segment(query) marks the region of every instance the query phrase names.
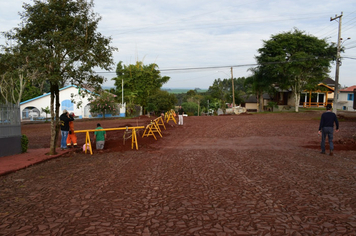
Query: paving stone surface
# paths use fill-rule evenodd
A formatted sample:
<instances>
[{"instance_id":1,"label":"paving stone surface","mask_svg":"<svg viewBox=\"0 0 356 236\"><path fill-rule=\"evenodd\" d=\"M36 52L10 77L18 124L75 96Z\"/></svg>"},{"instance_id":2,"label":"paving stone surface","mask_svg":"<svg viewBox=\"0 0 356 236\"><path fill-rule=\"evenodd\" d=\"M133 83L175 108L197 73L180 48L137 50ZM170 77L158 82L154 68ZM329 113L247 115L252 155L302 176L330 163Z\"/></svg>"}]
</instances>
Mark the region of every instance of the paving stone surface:
<instances>
[{"instance_id":1,"label":"paving stone surface","mask_svg":"<svg viewBox=\"0 0 356 236\"><path fill-rule=\"evenodd\" d=\"M76 152L0 177L0 235L141 235L145 236L166 235L215 235L219 236L238 235L356 235L356 151L353 137L356 133L356 120L347 120L340 122L340 132L335 135L335 156L319 154L319 138L317 134L320 113L309 113L264 114L214 117L188 117L184 119L184 126L171 125L161 132L163 137L138 150L106 152L92 155Z\"/></svg>"}]
</instances>

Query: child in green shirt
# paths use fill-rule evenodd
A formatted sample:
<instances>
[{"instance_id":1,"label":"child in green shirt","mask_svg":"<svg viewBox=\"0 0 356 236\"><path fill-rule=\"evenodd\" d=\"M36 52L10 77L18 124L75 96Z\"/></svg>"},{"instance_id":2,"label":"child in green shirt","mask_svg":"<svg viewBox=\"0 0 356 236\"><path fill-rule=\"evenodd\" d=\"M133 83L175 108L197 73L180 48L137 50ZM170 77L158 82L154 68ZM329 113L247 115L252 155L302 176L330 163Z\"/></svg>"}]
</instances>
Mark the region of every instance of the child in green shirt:
<instances>
[{"instance_id":1,"label":"child in green shirt","mask_svg":"<svg viewBox=\"0 0 356 236\"><path fill-rule=\"evenodd\" d=\"M97 131L94 132L94 142L96 142L96 149L102 150L104 147L106 136L106 132L105 130L101 131L99 130L101 129L103 129L100 124L99 122L97 125L96 131L97 130L99 131Z\"/></svg>"}]
</instances>

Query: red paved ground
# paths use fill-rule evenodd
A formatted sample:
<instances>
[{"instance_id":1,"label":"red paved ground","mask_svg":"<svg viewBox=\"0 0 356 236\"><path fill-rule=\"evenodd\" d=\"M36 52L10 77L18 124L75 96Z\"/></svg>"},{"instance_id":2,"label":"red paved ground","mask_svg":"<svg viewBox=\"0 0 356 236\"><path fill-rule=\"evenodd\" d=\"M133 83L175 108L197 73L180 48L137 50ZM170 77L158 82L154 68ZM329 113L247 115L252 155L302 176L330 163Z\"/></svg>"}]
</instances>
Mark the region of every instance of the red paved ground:
<instances>
[{"instance_id":1,"label":"red paved ground","mask_svg":"<svg viewBox=\"0 0 356 236\"><path fill-rule=\"evenodd\" d=\"M210 117L186 117L184 126L169 125L163 132L163 137L155 141L153 137L139 138L139 150L131 150L130 143L123 144L122 133L109 132L106 152L90 155L73 151L55 159L0 177L0 235L356 235L356 143L356 119L346 116L340 119L340 132L335 135L335 156L319 154L320 137L316 136L321 112L279 113ZM49 139L48 124L23 125L23 131L29 138L31 148L45 148ZM149 122L149 119L140 118L132 120L110 120L100 121L103 127L116 127ZM97 121L76 122L76 128L94 128Z\"/></svg>"}]
</instances>

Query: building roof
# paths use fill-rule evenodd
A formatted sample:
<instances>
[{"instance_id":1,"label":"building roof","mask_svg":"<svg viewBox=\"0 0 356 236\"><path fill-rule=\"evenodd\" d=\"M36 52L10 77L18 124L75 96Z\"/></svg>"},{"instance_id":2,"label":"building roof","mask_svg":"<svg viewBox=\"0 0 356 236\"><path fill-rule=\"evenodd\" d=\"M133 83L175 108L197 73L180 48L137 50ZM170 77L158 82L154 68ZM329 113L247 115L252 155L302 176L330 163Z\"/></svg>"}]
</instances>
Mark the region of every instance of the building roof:
<instances>
[{"instance_id":1,"label":"building roof","mask_svg":"<svg viewBox=\"0 0 356 236\"><path fill-rule=\"evenodd\" d=\"M318 86L322 86L328 89L329 91L334 92L334 88L331 87L326 84L322 83L319 83Z\"/></svg>"},{"instance_id":2,"label":"building roof","mask_svg":"<svg viewBox=\"0 0 356 236\"><path fill-rule=\"evenodd\" d=\"M246 98L245 97L245 101L244 99L245 103L257 103L257 97L254 95L252 95ZM265 93L265 94L262 95L263 99L268 100L270 100L271 99L269 95Z\"/></svg>"},{"instance_id":3,"label":"building roof","mask_svg":"<svg viewBox=\"0 0 356 236\"><path fill-rule=\"evenodd\" d=\"M335 81L334 80L330 78L327 78L322 81L320 82L322 83L329 86L335 86Z\"/></svg>"},{"instance_id":4,"label":"building roof","mask_svg":"<svg viewBox=\"0 0 356 236\"><path fill-rule=\"evenodd\" d=\"M48 92L50 93L46 93L40 96L38 96L34 98L21 102L20 105L36 100L50 95L52 93ZM71 85L64 87L58 90L61 91L67 89L71 87L78 88L78 87L74 85ZM87 92L92 93L90 90L85 89ZM81 89L83 89L82 87Z\"/></svg>"},{"instance_id":5,"label":"building roof","mask_svg":"<svg viewBox=\"0 0 356 236\"><path fill-rule=\"evenodd\" d=\"M352 86L351 86L347 88L341 89L338 91L343 92L353 92L354 90L355 88L356 90L356 85Z\"/></svg>"}]
</instances>

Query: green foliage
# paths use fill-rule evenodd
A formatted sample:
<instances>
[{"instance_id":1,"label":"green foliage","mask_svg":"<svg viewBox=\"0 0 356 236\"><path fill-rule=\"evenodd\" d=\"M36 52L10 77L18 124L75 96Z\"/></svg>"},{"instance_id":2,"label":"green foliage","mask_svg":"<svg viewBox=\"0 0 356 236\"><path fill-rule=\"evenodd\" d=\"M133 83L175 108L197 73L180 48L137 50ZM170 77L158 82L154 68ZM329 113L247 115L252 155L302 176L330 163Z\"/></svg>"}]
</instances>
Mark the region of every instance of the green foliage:
<instances>
[{"instance_id":1,"label":"green foliage","mask_svg":"<svg viewBox=\"0 0 356 236\"><path fill-rule=\"evenodd\" d=\"M126 110L127 116L131 116L135 114L135 105L134 101L137 96L137 93L133 92L131 92L125 97L129 100L125 103L127 103L126 108Z\"/></svg>"},{"instance_id":2,"label":"green foliage","mask_svg":"<svg viewBox=\"0 0 356 236\"><path fill-rule=\"evenodd\" d=\"M187 95L188 97L192 97L196 95L198 93L194 90L189 90L188 92L187 90Z\"/></svg>"},{"instance_id":3,"label":"green foliage","mask_svg":"<svg viewBox=\"0 0 356 236\"><path fill-rule=\"evenodd\" d=\"M186 102L182 104L182 108L184 109L185 113L187 113L189 116L198 115L197 112L198 114L198 104L194 102Z\"/></svg>"},{"instance_id":4,"label":"green foliage","mask_svg":"<svg viewBox=\"0 0 356 236\"><path fill-rule=\"evenodd\" d=\"M124 83L124 91L125 95L128 94L135 93L136 95L133 101L134 103L142 106L145 108L148 104L148 98L158 92L164 83L165 84L170 78L166 76L161 77L160 72L158 69L158 65L153 63L148 65L144 65L143 62L138 62L134 65L123 65L121 60L117 65L116 73L118 77L111 79L116 81L115 83L117 94L121 94L122 90L122 80ZM128 97L126 95L124 100L128 101Z\"/></svg>"},{"instance_id":5,"label":"green foliage","mask_svg":"<svg viewBox=\"0 0 356 236\"><path fill-rule=\"evenodd\" d=\"M147 110L151 112L152 111L153 111L157 114L160 114L161 112L165 112L170 110L174 108L174 106L177 102L177 99L175 95L173 94L171 94L166 91L158 90L155 94L150 96L147 100L149 105L147 106Z\"/></svg>"},{"instance_id":6,"label":"green foliage","mask_svg":"<svg viewBox=\"0 0 356 236\"><path fill-rule=\"evenodd\" d=\"M112 94L105 92L102 93L91 101L90 106L90 112L95 113L99 113L103 114L103 118L105 118L105 114L110 114L114 115L118 113L119 111L114 97Z\"/></svg>"},{"instance_id":7,"label":"green foliage","mask_svg":"<svg viewBox=\"0 0 356 236\"><path fill-rule=\"evenodd\" d=\"M27 152L28 146L29 141L27 136L23 134L22 133L21 140L21 152L23 153Z\"/></svg>"},{"instance_id":8,"label":"green foliage","mask_svg":"<svg viewBox=\"0 0 356 236\"><path fill-rule=\"evenodd\" d=\"M274 108L277 108L278 107L276 102L270 101L269 103L268 101L267 108L270 108L273 113Z\"/></svg>"},{"instance_id":9,"label":"green foliage","mask_svg":"<svg viewBox=\"0 0 356 236\"><path fill-rule=\"evenodd\" d=\"M264 42L263 48L258 49L259 55L255 57L258 63L258 67L254 68L254 74L258 78L254 80L262 82L256 86L261 88L265 84L277 84L282 88L291 88L296 99L296 104L299 104L300 92L307 88L314 86L327 77L331 63L336 57L337 50L335 44L329 45L325 39L319 39L311 35L308 35L296 28L294 31L281 33L276 35L272 35L271 39ZM297 112L298 106L295 106Z\"/></svg>"},{"instance_id":10,"label":"green foliage","mask_svg":"<svg viewBox=\"0 0 356 236\"><path fill-rule=\"evenodd\" d=\"M231 91L232 86L230 85L229 87L227 80L221 80L220 78L216 80L215 80L212 86L210 86L208 92L211 96L213 98L217 99L219 102L218 108L220 108L224 110L225 112L227 102L230 97L230 92L231 94L231 100L228 101L232 103L232 89ZM231 84L231 79L230 82Z\"/></svg>"},{"instance_id":11,"label":"green foliage","mask_svg":"<svg viewBox=\"0 0 356 236\"><path fill-rule=\"evenodd\" d=\"M48 106L45 108L41 108L41 111L45 113L46 115L46 121L47 119L47 115L50 114L50 109Z\"/></svg>"},{"instance_id":12,"label":"green foliage","mask_svg":"<svg viewBox=\"0 0 356 236\"><path fill-rule=\"evenodd\" d=\"M41 94L41 90L37 87L34 86L34 84L38 84L37 79L40 75L40 74L36 68L31 68L31 64L29 61L29 57L19 51L18 47L14 46L13 48L5 48L5 54L0 54L0 78L1 76L0 85L1 88L0 93L0 97L8 103L18 104L22 101L32 98Z\"/></svg>"},{"instance_id":13,"label":"green foliage","mask_svg":"<svg viewBox=\"0 0 356 236\"><path fill-rule=\"evenodd\" d=\"M230 77L230 79L221 79L219 78L214 81L213 85L209 87L208 93L212 98L217 99L220 101L220 108L225 109L225 104L228 103L233 103L232 81ZM243 98L247 91L245 84L245 82L246 78L242 77L238 77L240 78L234 78L234 86L235 104L241 104L244 100Z\"/></svg>"},{"instance_id":14,"label":"green foliage","mask_svg":"<svg viewBox=\"0 0 356 236\"><path fill-rule=\"evenodd\" d=\"M112 39L104 37L100 32L97 32L100 16L93 11L94 5L93 1L76 1L72 0L52 1L46 1L34 0L32 5L23 3L24 12L20 13L22 21L18 27L4 34L6 38L15 43L14 47L21 56L25 59L32 71L38 70L42 76L36 79L48 80L51 97L51 113L56 114L51 120L51 134L50 153L54 155L59 129L59 113L60 109L59 96L59 89L66 84L80 85L84 84L91 88L95 88L100 86L104 80L104 77L97 75L92 68L98 68L106 70L110 70L111 65L113 65L112 54L117 49L110 46ZM8 45L7 49L13 48Z\"/></svg>"},{"instance_id":15,"label":"green foliage","mask_svg":"<svg viewBox=\"0 0 356 236\"><path fill-rule=\"evenodd\" d=\"M147 107L147 111L151 113L151 112L155 112L155 114L158 110L155 104L151 103L148 103Z\"/></svg>"},{"instance_id":16,"label":"green foliage","mask_svg":"<svg viewBox=\"0 0 356 236\"><path fill-rule=\"evenodd\" d=\"M257 99L259 102L259 106L258 110L263 112L263 94L267 92L271 93L271 91L274 91L274 85L272 77L269 76L265 71L263 67L255 67L257 68L253 68L249 69L253 74L244 81L245 85L248 89L248 93L249 95L254 94L256 95Z\"/></svg>"},{"instance_id":17,"label":"green foliage","mask_svg":"<svg viewBox=\"0 0 356 236\"><path fill-rule=\"evenodd\" d=\"M34 98L38 96L41 96L44 92L48 92L48 89L47 91L43 91L40 86L35 84L35 83L31 81L32 82L27 83L27 84L22 95L21 102Z\"/></svg>"}]
</instances>

